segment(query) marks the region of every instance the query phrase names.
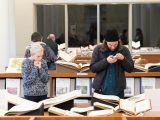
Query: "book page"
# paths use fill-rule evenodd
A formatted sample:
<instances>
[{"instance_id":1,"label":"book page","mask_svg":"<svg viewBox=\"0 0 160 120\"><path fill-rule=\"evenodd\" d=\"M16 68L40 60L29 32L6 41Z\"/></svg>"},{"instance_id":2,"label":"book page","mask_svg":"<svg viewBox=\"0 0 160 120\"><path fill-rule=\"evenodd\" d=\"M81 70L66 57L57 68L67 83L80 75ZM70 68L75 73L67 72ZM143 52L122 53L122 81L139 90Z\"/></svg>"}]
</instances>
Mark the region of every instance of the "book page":
<instances>
[{"instance_id":1,"label":"book page","mask_svg":"<svg viewBox=\"0 0 160 120\"><path fill-rule=\"evenodd\" d=\"M134 68L139 70L143 72L147 72L148 70L149 69L145 69L145 67L139 64L134 64Z\"/></svg>"},{"instance_id":2,"label":"book page","mask_svg":"<svg viewBox=\"0 0 160 120\"><path fill-rule=\"evenodd\" d=\"M132 114L135 114L135 102L134 101L130 101L126 99L120 99L120 109L124 111L128 112Z\"/></svg>"},{"instance_id":3,"label":"book page","mask_svg":"<svg viewBox=\"0 0 160 120\"><path fill-rule=\"evenodd\" d=\"M82 95L84 96L88 96L92 95L90 94L91 92L91 88L90 83L91 85L90 81L91 83L90 78L76 78L76 90L81 90L82 91Z\"/></svg>"},{"instance_id":4,"label":"book page","mask_svg":"<svg viewBox=\"0 0 160 120\"><path fill-rule=\"evenodd\" d=\"M7 96L8 102L14 104L14 105L27 104L33 104L37 102L30 101L26 99L22 98L12 94L8 93Z\"/></svg>"},{"instance_id":5,"label":"book page","mask_svg":"<svg viewBox=\"0 0 160 120\"><path fill-rule=\"evenodd\" d=\"M80 66L78 64L71 62L67 62L58 60L57 62L56 60L56 64L62 65L76 67L74 68L80 69Z\"/></svg>"},{"instance_id":6,"label":"book page","mask_svg":"<svg viewBox=\"0 0 160 120\"><path fill-rule=\"evenodd\" d=\"M78 107L74 107L70 109L72 110L69 111L80 113L87 112L95 109L94 108L93 106L88 106L90 107L82 107L84 108L80 107L82 108Z\"/></svg>"},{"instance_id":7,"label":"book page","mask_svg":"<svg viewBox=\"0 0 160 120\"><path fill-rule=\"evenodd\" d=\"M143 93L145 93L143 92L147 89L155 89L156 79L155 77L141 77L141 81L140 92Z\"/></svg>"},{"instance_id":8,"label":"book page","mask_svg":"<svg viewBox=\"0 0 160 120\"><path fill-rule=\"evenodd\" d=\"M134 84L135 86L134 81L134 77L132 78L126 78L126 89L124 91L124 96L127 97L134 96Z\"/></svg>"},{"instance_id":9,"label":"book page","mask_svg":"<svg viewBox=\"0 0 160 120\"><path fill-rule=\"evenodd\" d=\"M128 98L127 99L127 100L136 102L141 101L145 99L146 99L146 98L145 94L138 94L140 95L135 95L135 96Z\"/></svg>"},{"instance_id":10,"label":"book page","mask_svg":"<svg viewBox=\"0 0 160 120\"><path fill-rule=\"evenodd\" d=\"M151 103L152 107L151 111L159 111L160 109L160 104L158 104L160 99L160 89L147 89L146 88L145 93L146 98L151 100Z\"/></svg>"},{"instance_id":11,"label":"book page","mask_svg":"<svg viewBox=\"0 0 160 120\"><path fill-rule=\"evenodd\" d=\"M148 99L140 101L135 104L136 114L147 111L151 109L151 103L150 99Z\"/></svg>"},{"instance_id":12,"label":"book page","mask_svg":"<svg viewBox=\"0 0 160 120\"><path fill-rule=\"evenodd\" d=\"M14 72L13 73L21 72L21 65L23 61L25 58L10 58L7 70L5 71L8 72L12 72L10 73Z\"/></svg>"},{"instance_id":13,"label":"book page","mask_svg":"<svg viewBox=\"0 0 160 120\"><path fill-rule=\"evenodd\" d=\"M90 111L87 116L105 116L103 115L107 116L105 115L110 115L114 113L112 109L108 109L106 110L100 110Z\"/></svg>"},{"instance_id":14,"label":"book page","mask_svg":"<svg viewBox=\"0 0 160 120\"><path fill-rule=\"evenodd\" d=\"M0 109L3 110L8 110L8 105L7 92L5 89L0 89Z\"/></svg>"},{"instance_id":15,"label":"book page","mask_svg":"<svg viewBox=\"0 0 160 120\"><path fill-rule=\"evenodd\" d=\"M65 43L59 45L58 43L58 49L59 51L65 49L66 46Z\"/></svg>"},{"instance_id":16,"label":"book page","mask_svg":"<svg viewBox=\"0 0 160 120\"><path fill-rule=\"evenodd\" d=\"M145 69L150 69L148 68L153 67L160 66L160 63L149 63L145 64Z\"/></svg>"},{"instance_id":17,"label":"book page","mask_svg":"<svg viewBox=\"0 0 160 120\"><path fill-rule=\"evenodd\" d=\"M6 80L4 79L0 79L0 89L5 89Z\"/></svg>"},{"instance_id":18,"label":"book page","mask_svg":"<svg viewBox=\"0 0 160 120\"><path fill-rule=\"evenodd\" d=\"M44 103L44 108L47 108L52 106L55 105L68 101L78 97L82 96L81 90L75 90L73 91L62 95L52 98L51 98L44 100L43 100L39 102Z\"/></svg>"},{"instance_id":19,"label":"book page","mask_svg":"<svg viewBox=\"0 0 160 120\"><path fill-rule=\"evenodd\" d=\"M5 115L7 112L7 110L0 109L0 117L5 116Z\"/></svg>"},{"instance_id":20,"label":"book page","mask_svg":"<svg viewBox=\"0 0 160 120\"><path fill-rule=\"evenodd\" d=\"M132 47L136 49L140 47L140 41L134 42L133 40L132 43Z\"/></svg>"},{"instance_id":21,"label":"book page","mask_svg":"<svg viewBox=\"0 0 160 120\"><path fill-rule=\"evenodd\" d=\"M70 90L71 86L71 83L70 78L56 78L56 96L58 96L64 94L69 93L71 89Z\"/></svg>"},{"instance_id":22,"label":"book page","mask_svg":"<svg viewBox=\"0 0 160 120\"><path fill-rule=\"evenodd\" d=\"M77 55L76 56L76 52L72 52L72 51L69 53L64 52L66 51L59 51L59 54L58 54L60 58L67 62L73 62Z\"/></svg>"},{"instance_id":23,"label":"book page","mask_svg":"<svg viewBox=\"0 0 160 120\"><path fill-rule=\"evenodd\" d=\"M31 103L33 104L29 103L25 103L27 104L22 104L14 106L6 113L9 114L17 114L18 115L26 113L37 109L41 107L40 106L43 104L39 103Z\"/></svg>"},{"instance_id":24,"label":"book page","mask_svg":"<svg viewBox=\"0 0 160 120\"><path fill-rule=\"evenodd\" d=\"M115 101L119 102L119 99L121 99L117 96L111 95L107 95L99 94L94 92L93 97L94 97L101 100L111 101Z\"/></svg>"},{"instance_id":25,"label":"book page","mask_svg":"<svg viewBox=\"0 0 160 120\"><path fill-rule=\"evenodd\" d=\"M20 79L18 79L6 78L6 89L8 93L15 95L20 96Z\"/></svg>"},{"instance_id":26,"label":"book page","mask_svg":"<svg viewBox=\"0 0 160 120\"><path fill-rule=\"evenodd\" d=\"M48 110L48 112L62 116L83 116L83 115L70 111L61 109L56 107L50 107Z\"/></svg>"},{"instance_id":27,"label":"book page","mask_svg":"<svg viewBox=\"0 0 160 120\"><path fill-rule=\"evenodd\" d=\"M117 111L119 109L119 105L115 106L117 107L110 106L112 105L105 104L98 102L94 102L94 106L95 106L102 109L111 109L115 111Z\"/></svg>"}]
</instances>

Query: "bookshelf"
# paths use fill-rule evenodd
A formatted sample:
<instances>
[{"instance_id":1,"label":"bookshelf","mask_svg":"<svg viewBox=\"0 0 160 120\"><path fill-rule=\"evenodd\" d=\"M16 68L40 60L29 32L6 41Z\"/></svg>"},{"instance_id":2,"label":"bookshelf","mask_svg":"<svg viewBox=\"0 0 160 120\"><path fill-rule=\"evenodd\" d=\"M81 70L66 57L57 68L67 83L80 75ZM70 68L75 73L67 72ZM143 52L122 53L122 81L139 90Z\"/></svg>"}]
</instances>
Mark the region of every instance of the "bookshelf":
<instances>
[{"instance_id":1,"label":"bookshelf","mask_svg":"<svg viewBox=\"0 0 160 120\"><path fill-rule=\"evenodd\" d=\"M94 78L95 74L96 73L90 73L92 72L86 73L62 73L55 71L49 71L50 79L49 88L50 86L49 93L49 97L55 96L54 95L53 90L55 90L54 81L55 83L56 78L69 78L73 79L80 78L90 78L90 79ZM139 82L141 77L153 77L157 78L157 83L160 79L159 80L160 76L160 72L135 72L131 73L126 73L126 77L134 77L135 79L135 83L136 81L135 85L137 83ZM7 78L21 78L21 73L0 73L0 80L3 80ZM137 90L136 87L135 90ZM159 87L158 85L157 87Z\"/></svg>"}]
</instances>

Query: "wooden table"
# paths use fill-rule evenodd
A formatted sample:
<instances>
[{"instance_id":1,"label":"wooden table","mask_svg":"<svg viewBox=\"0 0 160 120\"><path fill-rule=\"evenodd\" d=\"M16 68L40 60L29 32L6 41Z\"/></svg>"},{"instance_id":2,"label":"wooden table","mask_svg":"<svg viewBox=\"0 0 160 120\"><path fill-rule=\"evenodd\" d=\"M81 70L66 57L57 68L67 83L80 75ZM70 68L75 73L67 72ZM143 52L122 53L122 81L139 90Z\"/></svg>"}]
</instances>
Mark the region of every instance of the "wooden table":
<instances>
[{"instance_id":1,"label":"wooden table","mask_svg":"<svg viewBox=\"0 0 160 120\"><path fill-rule=\"evenodd\" d=\"M146 114L145 112L143 116L125 116L120 113L115 113L111 115L107 116L103 116L89 117L83 116L85 117L77 117L71 116L73 117L63 116L47 116L49 115L45 116L10 116L0 117L0 120L160 120L160 112L147 112Z\"/></svg>"}]
</instances>

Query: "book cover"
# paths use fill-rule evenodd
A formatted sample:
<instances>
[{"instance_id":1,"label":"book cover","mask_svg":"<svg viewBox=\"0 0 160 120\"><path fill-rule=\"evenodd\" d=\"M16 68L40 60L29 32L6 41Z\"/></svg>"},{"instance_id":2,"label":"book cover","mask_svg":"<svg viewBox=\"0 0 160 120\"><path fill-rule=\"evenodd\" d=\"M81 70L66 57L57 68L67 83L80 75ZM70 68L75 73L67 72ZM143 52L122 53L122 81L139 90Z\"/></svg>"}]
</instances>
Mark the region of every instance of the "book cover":
<instances>
[{"instance_id":1,"label":"book cover","mask_svg":"<svg viewBox=\"0 0 160 120\"><path fill-rule=\"evenodd\" d=\"M0 89L0 109L3 110L8 110L8 105L7 92L5 89Z\"/></svg>"},{"instance_id":2,"label":"book cover","mask_svg":"<svg viewBox=\"0 0 160 120\"><path fill-rule=\"evenodd\" d=\"M0 89L5 89L6 80L4 79L0 79Z\"/></svg>"},{"instance_id":3,"label":"book cover","mask_svg":"<svg viewBox=\"0 0 160 120\"><path fill-rule=\"evenodd\" d=\"M20 96L20 81L22 80L18 79L6 78L6 88L7 92L12 94L15 95Z\"/></svg>"},{"instance_id":4,"label":"book cover","mask_svg":"<svg viewBox=\"0 0 160 120\"><path fill-rule=\"evenodd\" d=\"M9 61L6 71L7 72L14 73L21 72L21 65L23 61L25 58L10 58Z\"/></svg>"},{"instance_id":5,"label":"book cover","mask_svg":"<svg viewBox=\"0 0 160 120\"><path fill-rule=\"evenodd\" d=\"M141 77L140 84L140 92L141 94L144 93L145 90L148 89L155 89L155 85L156 79L155 77Z\"/></svg>"},{"instance_id":6,"label":"book cover","mask_svg":"<svg viewBox=\"0 0 160 120\"><path fill-rule=\"evenodd\" d=\"M137 71L138 72L159 72L160 70L160 63L147 63L143 65L139 64L135 64L134 67L136 69L135 72Z\"/></svg>"},{"instance_id":7,"label":"book cover","mask_svg":"<svg viewBox=\"0 0 160 120\"><path fill-rule=\"evenodd\" d=\"M85 64L80 64L82 63L77 64L72 62L56 61L56 70L60 72L69 72L67 71L72 72L85 72L89 71L89 67L91 65L87 63Z\"/></svg>"},{"instance_id":8,"label":"book cover","mask_svg":"<svg viewBox=\"0 0 160 120\"><path fill-rule=\"evenodd\" d=\"M135 85L134 78L126 78L126 89L124 91L124 97L129 97L134 96L134 87Z\"/></svg>"},{"instance_id":9,"label":"book cover","mask_svg":"<svg viewBox=\"0 0 160 120\"><path fill-rule=\"evenodd\" d=\"M62 95L70 92L71 88L70 90L71 84L70 78L56 78L56 96Z\"/></svg>"},{"instance_id":10,"label":"book cover","mask_svg":"<svg viewBox=\"0 0 160 120\"><path fill-rule=\"evenodd\" d=\"M48 110L48 112L56 115L63 116L83 116L83 115L73 112L74 111L65 110L55 107L50 107Z\"/></svg>"},{"instance_id":11,"label":"book cover","mask_svg":"<svg viewBox=\"0 0 160 120\"><path fill-rule=\"evenodd\" d=\"M48 108L52 106L60 104L70 100L73 100L74 99L82 96L81 90L76 90L72 91L68 93L54 97L55 98L50 98L45 100L39 101L44 104L44 108Z\"/></svg>"},{"instance_id":12,"label":"book cover","mask_svg":"<svg viewBox=\"0 0 160 120\"><path fill-rule=\"evenodd\" d=\"M146 99L139 101L135 102L134 100L124 99L126 100L122 99L120 101L120 109L125 112L131 115L136 115L140 113L147 112L145 111L151 110L152 106L151 108L151 100L150 99Z\"/></svg>"},{"instance_id":13,"label":"book cover","mask_svg":"<svg viewBox=\"0 0 160 120\"><path fill-rule=\"evenodd\" d=\"M82 96L90 96L91 95L90 92L91 90L90 81L91 83L90 78L76 78L76 82L74 83L76 83L75 87L76 85L76 90L81 90L82 92Z\"/></svg>"}]
</instances>

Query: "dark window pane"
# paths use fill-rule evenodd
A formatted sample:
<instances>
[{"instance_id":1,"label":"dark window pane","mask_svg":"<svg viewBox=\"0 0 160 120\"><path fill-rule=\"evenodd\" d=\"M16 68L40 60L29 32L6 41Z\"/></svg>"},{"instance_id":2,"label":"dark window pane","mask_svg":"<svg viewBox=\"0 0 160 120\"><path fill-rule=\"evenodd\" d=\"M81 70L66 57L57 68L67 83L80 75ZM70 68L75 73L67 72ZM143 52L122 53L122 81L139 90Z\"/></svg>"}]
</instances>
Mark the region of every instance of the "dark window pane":
<instances>
[{"instance_id":1,"label":"dark window pane","mask_svg":"<svg viewBox=\"0 0 160 120\"><path fill-rule=\"evenodd\" d=\"M69 5L68 8L68 28L69 40L68 38L69 43L68 46L71 47L87 46L87 45L91 44L93 45L97 43L97 7L93 5Z\"/></svg>"},{"instance_id":2,"label":"dark window pane","mask_svg":"<svg viewBox=\"0 0 160 120\"><path fill-rule=\"evenodd\" d=\"M65 42L64 37L65 25L64 20L65 22L64 13L64 5L37 5L37 31L41 33L43 35L44 39L45 42L45 40L48 35L48 34L53 33L55 34L56 38L56 40L58 44L63 43Z\"/></svg>"},{"instance_id":3,"label":"dark window pane","mask_svg":"<svg viewBox=\"0 0 160 120\"><path fill-rule=\"evenodd\" d=\"M127 3L126 5L121 4L119 5L100 5L100 41L102 42L104 38L105 33L107 29L113 29L113 28L118 30L120 37L123 32L124 31L128 31L128 7ZM124 43L122 44L128 44L128 32L126 32L126 36L125 40L121 41Z\"/></svg>"},{"instance_id":4,"label":"dark window pane","mask_svg":"<svg viewBox=\"0 0 160 120\"><path fill-rule=\"evenodd\" d=\"M160 47L160 33L159 35L160 27L160 22L159 24L160 18L160 4L135 4L133 7L133 40L141 40L141 46L146 47ZM142 35L136 35L136 31L138 31L140 30L142 31ZM143 39L140 39L141 36L143 35Z\"/></svg>"}]
</instances>

